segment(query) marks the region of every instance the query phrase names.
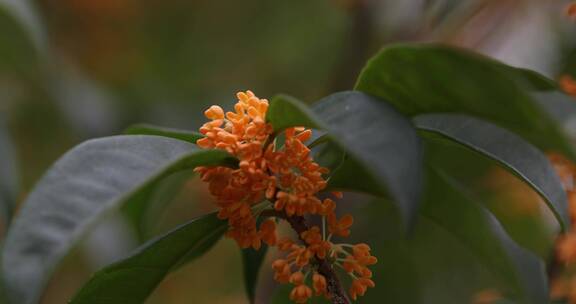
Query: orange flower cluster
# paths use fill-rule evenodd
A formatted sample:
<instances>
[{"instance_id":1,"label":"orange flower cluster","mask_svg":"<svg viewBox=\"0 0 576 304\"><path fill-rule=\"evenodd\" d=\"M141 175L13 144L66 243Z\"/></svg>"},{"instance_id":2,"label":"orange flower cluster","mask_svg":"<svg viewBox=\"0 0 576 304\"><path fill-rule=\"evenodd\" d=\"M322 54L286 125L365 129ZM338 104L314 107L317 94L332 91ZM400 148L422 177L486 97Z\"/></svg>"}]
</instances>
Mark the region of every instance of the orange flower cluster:
<instances>
[{"instance_id":1,"label":"orange flower cluster","mask_svg":"<svg viewBox=\"0 0 576 304\"><path fill-rule=\"evenodd\" d=\"M243 248L260 249L262 242L286 253L286 258L275 260L273 266L276 281L295 285L289 297L297 303L306 303L312 295L331 297L326 277L318 271L318 263L327 261L346 270L353 279L349 295L354 299L365 293L368 287L375 287L371 279L372 273L367 267L376 263L376 258L370 254L370 247L365 244L352 245L331 243L332 237L348 237L353 221L352 215L336 216L336 202L329 198L321 200L316 195L325 188L327 183L323 176L329 172L313 160L310 149L304 144L312 135L312 131L297 127L285 129L282 144L266 119L268 100L257 98L251 91L237 93L238 101L234 107L235 111L225 113L219 106L212 106L204 114L210 120L199 129L204 137L196 142L199 147L207 149L222 149L238 158L239 168L217 167L200 167L196 169L204 182L209 182L209 191L215 196L219 211L219 218L228 220L229 226L226 236L232 238ZM265 211L277 212L278 217L290 221L291 217L316 216L322 218L322 226L306 227L306 231L299 231L299 242L288 238L278 239L276 233L276 219L267 219L257 226L257 218ZM342 193L332 193L337 198L342 198ZM312 289L306 284L311 276Z\"/></svg>"},{"instance_id":2,"label":"orange flower cluster","mask_svg":"<svg viewBox=\"0 0 576 304\"><path fill-rule=\"evenodd\" d=\"M576 187L574 178L576 177L576 166L570 161L564 157L558 154L549 154L549 158L555 168L557 173L561 180L568 196L569 208L572 229L557 239L556 246L556 258L562 268L557 277L553 278L551 288L551 295L552 299L567 299L572 303L576 303Z\"/></svg>"},{"instance_id":3,"label":"orange flower cluster","mask_svg":"<svg viewBox=\"0 0 576 304\"><path fill-rule=\"evenodd\" d=\"M562 90L567 94L576 97L576 80L574 80L574 78L569 75L562 75L559 80L559 83Z\"/></svg>"},{"instance_id":4,"label":"orange flower cluster","mask_svg":"<svg viewBox=\"0 0 576 304\"><path fill-rule=\"evenodd\" d=\"M226 113L218 106L212 106L205 112L205 116L212 121L205 123L199 130L205 137L197 141L197 145L202 148L213 148L225 150L239 159L239 169L223 167L199 167L195 170L200 174L202 180L209 183L209 190L217 199L217 203L220 208L218 216L222 219L227 219L229 223L228 237L235 239L242 248L252 247L256 250L260 248L262 240L269 241L276 240L272 235L275 231L269 223L263 226L259 232L256 226L256 219L252 212L252 206L262 201L265 193L274 193L276 184L275 177L268 174L268 167L262 148L272 132L272 127L265 122L268 105L268 100L258 98L251 92L237 94L238 102L235 106L235 112ZM268 244L274 246L274 242Z\"/></svg>"},{"instance_id":5,"label":"orange flower cluster","mask_svg":"<svg viewBox=\"0 0 576 304\"><path fill-rule=\"evenodd\" d=\"M352 277L352 284L349 290L350 297L355 300L360 296L364 295L368 287L374 287L375 283L371 279L372 273L367 267L377 263L377 259L370 254L370 247L366 244L359 244L355 245L345 244L336 244L324 239L318 226L314 226L301 234L301 239L305 241L305 245L299 245L288 238L282 239L278 244L279 249L288 253L286 259L277 259L272 266L275 272L274 278L281 283L291 283L296 285L290 298L297 303L305 303L311 296L311 291L306 293L298 293L295 289L303 289L299 284L295 284L294 275L298 276L302 273L302 269L308 266L312 258L315 258L324 260L328 257L334 264L347 272ZM317 296L322 295L329 297L326 287L326 278L320 274L315 270L311 270L313 277L313 285L314 291ZM296 268L297 272L292 272L292 268Z\"/></svg>"}]
</instances>

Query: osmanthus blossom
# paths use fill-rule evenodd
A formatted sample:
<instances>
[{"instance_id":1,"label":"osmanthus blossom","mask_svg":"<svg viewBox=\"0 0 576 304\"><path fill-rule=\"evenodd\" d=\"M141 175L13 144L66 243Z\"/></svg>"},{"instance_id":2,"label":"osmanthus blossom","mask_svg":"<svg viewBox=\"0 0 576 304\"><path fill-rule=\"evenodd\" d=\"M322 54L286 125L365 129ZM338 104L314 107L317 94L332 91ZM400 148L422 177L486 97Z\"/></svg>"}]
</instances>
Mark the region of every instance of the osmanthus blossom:
<instances>
[{"instance_id":1,"label":"osmanthus blossom","mask_svg":"<svg viewBox=\"0 0 576 304\"><path fill-rule=\"evenodd\" d=\"M311 137L312 131L301 127L289 128L283 131L284 142L281 146L277 141L272 126L265 121L269 104L266 99L260 99L250 91L237 93L238 102L234 105L234 111L225 113L220 106L212 106L204 112L209 121L199 129L205 137L197 141L198 146L205 149L222 149L238 158L239 162L238 168L218 167L200 167L196 169L202 180L209 184L209 190L215 197L219 210L218 217L229 221L226 236L235 240L241 248L260 250L262 243L276 247L286 256L273 262L274 277L278 282L294 284L289 298L297 303L305 303L314 295L329 298L336 296L337 289L333 284L340 284L333 267L339 267L351 276L350 297L355 300L376 284L371 280L372 274L368 267L376 263L377 259L370 254L370 247L366 244L338 244L333 241L334 237L348 238L354 218L348 214L337 218L335 199L343 197L341 192L332 193L333 198L320 199L317 194L324 190L327 184L325 177L328 171L313 160L310 149L305 144ZM286 220L298 234L298 239L277 236L276 225L279 220ZM308 225L305 217L320 217L322 225Z\"/></svg>"}]
</instances>

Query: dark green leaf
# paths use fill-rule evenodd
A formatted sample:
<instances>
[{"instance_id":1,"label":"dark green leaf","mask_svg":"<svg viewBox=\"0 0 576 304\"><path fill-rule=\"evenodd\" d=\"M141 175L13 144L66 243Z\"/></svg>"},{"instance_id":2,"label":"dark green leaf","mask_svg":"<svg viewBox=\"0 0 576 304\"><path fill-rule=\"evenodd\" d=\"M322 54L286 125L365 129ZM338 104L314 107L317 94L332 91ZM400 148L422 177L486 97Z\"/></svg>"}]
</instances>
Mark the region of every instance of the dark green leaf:
<instances>
[{"instance_id":1,"label":"dark green leaf","mask_svg":"<svg viewBox=\"0 0 576 304\"><path fill-rule=\"evenodd\" d=\"M516 78L520 81L520 85L525 87L526 89L536 91L551 91L558 90L558 85L552 80L534 71L522 68L518 68L506 65L502 65L503 69L509 72Z\"/></svg>"},{"instance_id":2,"label":"dark green leaf","mask_svg":"<svg viewBox=\"0 0 576 304\"><path fill-rule=\"evenodd\" d=\"M307 106L295 98L287 95L276 95L271 101L267 114L267 120L272 123L275 132L294 126L305 126L309 128L319 129L323 129L322 122L317 118L315 118Z\"/></svg>"},{"instance_id":3,"label":"dark green leaf","mask_svg":"<svg viewBox=\"0 0 576 304\"><path fill-rule=\"evenodd\" d=\"M567 197L557 174L545 155L521 138L510 132L484 121L464 115L452 114L428 114L415 117L414 122L419 129L426 131L421 133L425 137L431 133L439 134L467 147L480 154L493 160L523 180L542 196L556 216L561 226L565 228L569 225L569 221Z\"/></svg>"},{"instance_id":4,"label":"dark green leaf","mask_svg":"<svg viewBox=\"0 0 576 304\"><path fill-rule=\"evenodd\" d=\"M502 167L495 161L475 151L444 136L429 132L423 139L426 163L442 170L447 174L466 186L499 221L511 237L522 246L536 253L545 259L550 255L559 226L558 221L552 221L554 215L531 187Z\"/></svg>"},{"instance_id":5,"label":"dark green leaf","mask_svg":"<svg viewBox=\"0 0 576 304\"><path fill-rule=\"evenodd\" d=\"M97 272L72 300L71 304L105 304L112 303L135 304L144 303L146 299L169 272L180 266L182 261L188 261L205 253L223 234L227 227L227 222L218 219L214 213L191 221L145 244L130 256L111 265Z\"/></svg>"},{"instance_id":6,"label":"dark green leaf","mask_svg":"<svg viewBox=\"0 0 576 304\"><path fill-rule=\"evenodd\" d=\"M472 299L478 292L488 289L498 290L515 298L520 303L547 303L547 285L544 263L536 256L514 243L493 216L469 194L467 189L445 174L430 169L428 176L421 214L410 238L402 238L400 231L400 218L386 202L378 201L365 205L364 210L354 209L356 224L352 242L369 240L374 255L378 257L378 263L372 267L376 288L369 290L360 302L367 303L395 303L418 304L472 303Z\"/></svg>"},{"instance_id":7,"label":"dark green leaf","mask_svg":"<svg viewBox=\"0 0 576 304\"><path fill-rule=\"evenodd\" d=\"M371 59L360 75L356 86L357 90L382 98L403 114L411 116L428 113L441 113L456 112L482 118L517 133L541 149L559 151L576 160L576 155L556 123L530 96L525 83L530 82L533 87L534 77L519 76L504 64L465 50L436 45L398 45L385 49Z\"/></svg>"},{"instance_id":8,"label":"dark green leaf","mask_svg":"<svg viewBox=\"0 0 576 304\"><path fill-rule=\"evenodd\" d=\"M243 269L245 289L250 303L254 303L256 290L260 269L266 255L268 249L266 245L263 245L259 250L255 250L251 248L245 249L242 250Z\"/></svg>"},{"instance_id":9,"label":"dark green leaf","mask_svg":"<svg viewBox=\"0 0 576 304\"><path fill-rule=\"evenodd\" d=\"M135 135L154 135L166 137L173 138L189 142L195 144L197 140L204 137L202 134L195 132L170 128L162 127L146 124L137 124L131 126L125 130L124 134Z\"/></svg>"},{"instance_id":10,"label":"dark green leaf","mask_svg":"<svg viewBox=\"0 0 576 304\"><path fill-rule=\"evenodd\" d=\"M489 270L495 273L497 277L508 290L519 300L523 303L548 303L548 287L547 276L544 263L535 255L517 245L507 234L496 219L470 196L464 187L442 172L432 169L427 180L425 199L422 210L424 216L430 219L451 233L479 257Z\"/></svg>"},{"instance_id":11,"label":"dark green leaf","mask_svg":"<svg viewBox=\"0 0 576 304\"><path fill-rule=\"evenodd\" d=\"M358 92L342 92L328 96L314 105L314 111L327 127L327 132L332 135L334 141L339 144L346 152L349 159L358 165L362 165L362 174L368 176L374 176L380 185L379 189L384 189L394 200L407 224L412 223L418 212L418 207L422 182L422 158L420 140L411 124L391 107L371 96ZM339 183L342 189L356 188L355 184L364 180L364 175L357 176L348 175L345 180L348 184Z\"/></svg>"},{"instance_id":12,"label":"dark green leaf","mask_svg":"<svg viewBox=\"0 0 576 304\"><path fill-rule=\"evenodd\" d=\"M151 187L148 187L146 191L141 191L137 197L132 198L133 203L125 204L122 209L124 215L131 225L140 242L149 238L153 233L153 229L158 222L159 216L179 193L184 184L194 175L193 169L188 169L170 175L160 180Z\"/></svg>"},{"instance_id":13,"label":"dark green leaf","mask_svg":"<svg viewBox=\"0 0 576 304\"><path fill-rule=\"evenodd\" d=\"M387 196L386 189L384 189L373 173L368 170L366 165L364 165L355 158L348 155L344 154L342 162L337 165L339 166L329 166L326 168L332 168L332 173L328 182L327 188L333 190L343 190L359 192L371 194L377 196ZM325 155L319 155L319 161L324 163Z\"/></svg>"},{"instance_id":14,"label":"dark green leaf","mask_svg":"<svg viewBox=\"0 0 576 304\"><path fill-rule=\"evenodd\" d=\"M420 141L411 123L386 104L368 95L358 92L341 92L326 97L315 104L312 112L306 110L305 106L292 98L275 99L271 104L269 118L276 130L291 126L304 126L312 128L322 127L330 136L333 142L344 151L357 170L353 171L341 171L341 178L335 178L336 184L332 184L332 188L338 188L342 190L358 190L358 186L369 180L375 181L374 185L377 193L387 192L398 206L407 225L411 224L417 213L422 179L422 161ZM282 116L287 112L291 112L289 116Z\"/></svg>"},{"instance_id":15,"label":"dark green leaf","mask_svg":"<svg viewBox=\"0 0 576 304\"><path fill-rule=\"evenodd\" d=\"M139 136L120 136L91 140L80 145L63 156L45 175L30 194L19 213L15 218L7 236L2 261L8 295L14 303L36 303L43 291L45 284L58 264L77 241L101 216L123 204L141 204L146 198L142 194L147 193L162 179L174 173L201 165L236 165L236 160L223 151L213 150L197 150L194 145L181 141L162 137L141 135Z\"/></svg>"}]
</instances>

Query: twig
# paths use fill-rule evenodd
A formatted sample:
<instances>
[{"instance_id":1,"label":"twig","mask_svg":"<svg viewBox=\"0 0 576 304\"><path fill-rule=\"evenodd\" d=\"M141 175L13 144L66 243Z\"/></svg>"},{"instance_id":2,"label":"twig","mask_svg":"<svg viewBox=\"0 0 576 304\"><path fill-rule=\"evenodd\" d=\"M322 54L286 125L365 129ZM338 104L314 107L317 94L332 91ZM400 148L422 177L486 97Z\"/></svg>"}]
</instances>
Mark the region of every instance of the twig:
<instances>
[{"instance_id":1,"label":"twig","mask_svg":"<svg viewBox=\"0 0 576 304\"><path fill-rule=\"evenodd\" d=\"M313 262L316 265L318 273L325 277L327 281L327 289L330 299L333 304L349 304L351 303L342 287L341 283L332 266L327 260L316 258ZM309 229L305 218L301 216L288 216L284 211L266 210L261 213L262 216L277 217L286 220L297 233L301 241L305 243L301 238L301 234Z\"/></svg>"}]
</instances>

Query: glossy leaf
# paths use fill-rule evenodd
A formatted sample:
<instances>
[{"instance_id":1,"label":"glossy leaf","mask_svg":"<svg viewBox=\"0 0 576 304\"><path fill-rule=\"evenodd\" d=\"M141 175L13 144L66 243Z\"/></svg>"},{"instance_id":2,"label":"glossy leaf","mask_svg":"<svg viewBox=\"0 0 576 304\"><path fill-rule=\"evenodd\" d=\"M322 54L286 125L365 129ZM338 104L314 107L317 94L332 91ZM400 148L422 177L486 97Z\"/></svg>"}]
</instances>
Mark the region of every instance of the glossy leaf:
<instances>
[{"instance_id":1,"label":"glossy leaf","mask_svg":"<svg viewBox=\"0 0 576 304\"><path fill-rule=\"evenodd\" d=\"M376 287L360 300L367 303L382 302L416 304L439 303L470 303L475 293L488 288L495 288L515 298L520 303L546 303L548 294L544 262L538 257L515 243L492 214L468 192L466 188L442 171L429 170L423 204L419 218L410 238L401 237L398 214L382 209L390 209L387 204L379 201L368 205L366 210L355 210L356 223L354 237L360 241L369 239L374 254L380 260L373 268Z\"/></svg>"},{"instance_id":2,"label":"glossy leaf","mask_svg":"<svg viewBox=\"0 0 576 304\"><path fill-rule=\"evenodd\" d=\"M140 242L147 240L154 235L154 230L160 219L159 215L163 213L172 201L176 198L187 181L194 177L194 169L187 169L172 174L155 183L153 187L148 187L147 191L141 191L138 197L132 199L137 203L125 204L122 208L123 214L128 222L134 230L136 236Z\"/></svg>"},{"instance_id":3,"label":"glossy leaf","mask_svg":"<svg viewBox=\"0 0 576 304\"><path fill-rule=\"evenodd\" d=\"M196 144L196 141L204 137L203 135L197 132L176 129L157 126L146 124L137 124L131 126L125 130L124 134L135 135L154 135L172 138L181 140Z\"/></svg>"},{"instance_id":4,"label":"glossy leaf","mask_svg":"<svg viewBox=\"0 0 576 304\"><path fill-rule=\"evenodd\" d=\"M539 194L535 191L524 181L494 160L473 150L468 147L442 135L431 132L422 136L426 157L425 164L438 168L467 187L470 192L496 217L510 236L514 240L523 247L528 249L546 260L552 252L556 235L559 231L560 225L553 213Z\"/></svg>"},{"instance_id":5,"label":"glossy leaf","mask_svg":"<svg viewBox=\"0 0 576 304\"><path fill-rule=\"evenodd\" d=\"M317 118L315 118L313 114L307 106L295 98L287 95L277 95L271 100L266 119L272 123L275 132L291 127L298 126L304 126L315 129L325 129L321 121Z\"/></svg>"},{"instance_id":6,"label":"glossy leaf","mask_svg":"<svg viewBox=\"0 0 576 304\"><path fill-rule=\"evenodd\" d=\"M9 231L6 239L2 262L7 291L12 302L25 304L36 303L43 291L45 284L60 261L91 226L102 216L111 210L125 204L129 205L145 203L148 198L145 194L161 180L170 174L202 165L235 165L236 161L225 152L216 150L196 150L194 145L182 141L161 137L140 135L142 136L120 136L91 140L76 147L59 159L38 183L25 202Z\"/></svg>"},{"instance_id":7,"label":"glossy leaf","mask_svg":"<svg viewBox=\"0 0 576 304\"><path fill-rule=\"evenodd\" d=\"M501 166L505 168L523 180L542 196L556 216L562 227L566 227L570 224L569 219L567 198L561 182L557 174L545 155L521 138L506 130L484 121L469 116L454 114L427 114L415 117L414 122L418 128L425 131L421 134L425 137L431 133L438 134L459 143L476 152L495 161Z\"/></svg>"},{"instance_id":8,"label":"glossy leaf","mask_svg":"<svg viewBox=\"0 0 576 304\"><path fill-rule=\"evenodd\" d=\"M468 51L439 45L399 45L386 48L370 60L362 72L356 84L357 90L382 98L402 113L409 116L430 113L456 112L484 119L515 132L541 149L559 151L576 160L576 154L556 123L530 96L526 83L530 82L534 88L535 77L520 76L504 64Z\"/></svg>"},{"instance_id":9,"label":"glossy leaf","mask_svg":"<svg viewBox=\"0 0 576 304\"><path fill-rule=\"evenodd\" d=\"M529 90L536 91L553 91L558 90L558 86L556 82L532 70L521 68L514 67L502 64L502 68L506 71L512 74L515 78L519 80L519 84Z\"/></svg>"},{"instance_id":10,"label":"glossy leaf","mask_svg":"<svg viewBox=\"0 0 576 304\"><path fill-rule=\"evenodd\" d=\"M112 303L135 304L144 303L146 299L169 272L178 268L183 260L189 261L204 254L226 231L227 223L218 219L214 213L191 221L145 244L130 256L100 270L88 281L70 303L75 304L99 304Z\"/></svg>"},{"instance_id":11,"label":"glossy leaf","mask_svg":"<svg viewBox=\"0 0 576 304\"><path fill-rule=\"evenodd\" d=\"M337 93L322 99L315 104L312 111L305 110L305 106L293 99L275 99L270 106L271 115L269 119L276 130L290 126L304 126L312 128L322 127L330 136L333 142L337 144L359 168L358 175L348 175L336 188L343 190L349 190L366 180L375 180L377 185L378 193L385 192L389 194L397 205L407 225L411 224L417 214L420 195L422 176L422 165L420 141L410 122L385 103L363 93L350 91ZM277 109L291 109L291 114L283 117L281 113L290 111Z\"/></svg>"},{"instance_id":12,"label":"glossy leaf","mask_svg":"<svg viewBox=\"0 0 576 304\"><path fill-rule=\"evenodd\" d=\"M544 262L535 255L519 246L510 238L496 219L468 194L464 187L442 172L431 170L426 188L425 200L422 211L424 216L430 219L448 231L480 258L487 268L497 276L515 297L523 303L548 303L548 285Z\"/></svg>"}]
</instances>

